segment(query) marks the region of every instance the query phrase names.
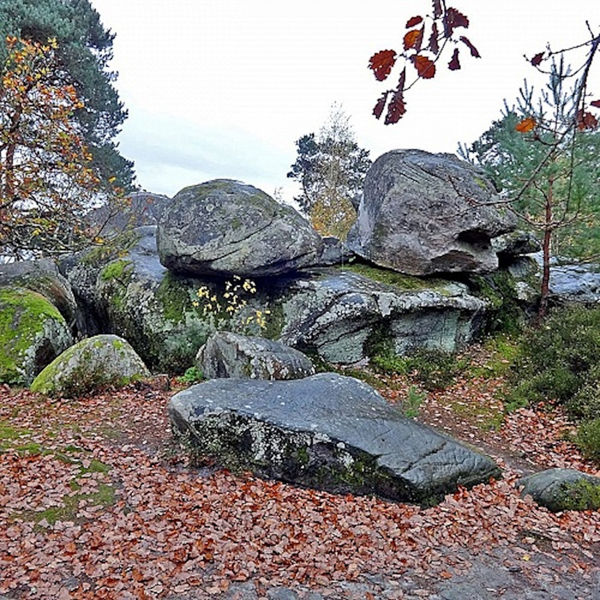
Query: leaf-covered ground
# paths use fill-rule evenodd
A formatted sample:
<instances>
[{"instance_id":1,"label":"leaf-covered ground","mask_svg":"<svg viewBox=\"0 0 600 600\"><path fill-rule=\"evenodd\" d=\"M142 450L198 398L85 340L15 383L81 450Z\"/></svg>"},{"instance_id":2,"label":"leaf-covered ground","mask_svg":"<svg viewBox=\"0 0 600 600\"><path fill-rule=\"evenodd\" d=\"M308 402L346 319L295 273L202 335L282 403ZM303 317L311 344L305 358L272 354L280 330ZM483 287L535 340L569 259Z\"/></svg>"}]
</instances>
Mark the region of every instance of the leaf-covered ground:
<instances>
[{"instance_id":1,"label":"leaf-covered ground","mask_svg":"<svg viewBox=\"0 0 600 600\"><path fill-rule=\"evenodd\" d=\"M211 468L190 469L183 454L172 445L165 407L172 392L161 390L161 380L81 399L52 401L23 390L0 389L0 597L48 599L89 598L139 599L152 598L367 598L526 598L524 590L546 590L549 598L599 598L600 511L551 513L520 497L513 483L523 473L562 465L597 472L564 437L571 425L557 410L522 409L509 415L500 425L502 376L466 375L444 391L429 394L419 408L419 419L444 429L492 454L503 466L505 479L456 493L430 510L369 497L338 496ZM388 400L403 405L410 384L405 378L372 376ZM477 575L485 581L481 597L468 590Z\"/></svg>"}]
</instances>

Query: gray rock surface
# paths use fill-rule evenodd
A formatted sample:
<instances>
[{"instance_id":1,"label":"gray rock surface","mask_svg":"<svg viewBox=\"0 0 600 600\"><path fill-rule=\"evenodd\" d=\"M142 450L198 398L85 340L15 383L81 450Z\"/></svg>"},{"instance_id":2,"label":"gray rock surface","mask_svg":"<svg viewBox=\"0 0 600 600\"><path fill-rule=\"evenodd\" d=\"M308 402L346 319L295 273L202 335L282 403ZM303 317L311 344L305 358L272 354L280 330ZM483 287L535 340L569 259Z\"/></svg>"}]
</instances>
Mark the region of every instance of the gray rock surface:
<instances>
[{"instance_id":1,"label":"gray rock surface","mask_svg":"<svg viewBox=\"0 0 600 600\"><path fill-rule=\"evenodd\" d=\"M331 236L322 237L322 251L316 266L335 266L347 263L356 256L352 251L348 249L342 241L335 237Z\"/></svg>"},{"instance_id":2,"label":"gray rock surface","mask_svg":"<svg viewBox=\"0 0 600 600\"><path fill-rule=\"evenodd\" d=\"M248 468L261 475L337 492L372 493L397 500L427 504L437 501L460 485L471 486L499 475L499 469L491 459L428 427L404 417L369 386L355 379L325 372L302 380L276 381L237 379L217 379L193 386L173 396L169 404L169 413L175 432L186 437L198 455L211 456L230 468Z\"/></svg>"},{"instance_id":3,"label":"gray rock surface","mask_svg":"<svg viewBox=\"0 0 600 600\"><path fill-rule=\"evenodd\" d=\"M73 343L72 334L64 318L57 309L48 299L34 291L24 288L7 286L0 288L0 382L18 385L28 385L41 370L59 354Z\"/></svg>"},{"instance_id":4,"label":"gray rock surface","mask_svg":"<svg viewBox=\"0 0 600 600\"><path fill-rule=\"evenodd\" d=\"M31 390L52 396L72 397L87 393L107 385L122 386L132 381L146 377L150 374L143 362L126 340L114 335L100 335L91 338L87 338L70 347L40 372L31 385Z\"/></svg>"},{"instance_id":5,"label":"gray rock surface","mask_svg":"<svg viewBox=\"0 0 600 600\"><path fill-rule=\"evenodd\" d=\"M161 263L174 272L198 275L239 275L243 277L257 277L281 275L315 263L321 252L321 238L308 221L290 206L282 205L257 188L237 181L221 179L185 188L176 195L165 210L159 223L157 235Z\"/></svg>"},{"instance_id":6,"label":"gray rock surface","mask_svg":"<svg viewBox=\"0 0 600 600\"><path fill-rule=\"evenodd\" d=\"M600 477L594 477L582 472L571 469L554 468L530 475L519 480L518 484L523 486L522 495L531 495L536 502L554 512L565 510L595 510L600 508Z\"/></svg>"},{"instance_id":7,"label":"gray rock surface","mask_svg":"<svg viewBox=\"0 0 600 600\"><path fill-rule=\"evenodd\" d=\"M258 337L249 337L242 335L224 331L214 333L200 349L196 358L196 364L206 379L221 378L242 378L279 380L298 379L316 374L315 370L309 358L300 352L278 342Z\"/></svg>"},{"instance_id":8,"label":"gray rock surface","mask_svg":"<svg viewBox=\"0 0 600 600\"><path fill-rule=\"evenodd\" d=\"M385 339L399 355L420 348L454 351L470 341L484 323L487 302L470 295L466 285L442 280L423 280L399 275L392 284L368 278L363 272L379 278L384 272L369 268L360 273L345 269L324 270L321 275L288 283L283 294L278 308L275 302L271 308L274 313L281 310L283 326L278 337L285 343L302 350L311 350L329 362L350 364L364 359L368 354L368 343Z\"/></svg>"},{"instance_id":9,"label":"gray rock surface","mask_svg":"<svg viewBox=\"0 0 600 600\"><path fill-rule=\"evenodd\" d=\"M492 241L492 247L497 254L502 258L509 259L528 254L537 252L541 250L541 245L538 239L530 232L518 230L493 238Z\"/></svg>"},{"instance_id":10,"label":"gray rock surface","mask_svg":"<svg viewBox=\"0 0 600 600\"><path fill-rule=\"evenodd\" d=\"M419 150L396 150L384 154L373 163L365 179L364 196L359 208L357 221L349 233L347 244L349 248L362 257L381 266L414 275L467 272L480 273L496 270L498 264L497 255L491 244L491 239L514 229L517 221L509 214L503 214L492 204L499 199L492 185L480 170L450 154L432 154Z\"/></svg>"},{"instance_id":11,"label":"gray rock surface","mask_svg":"<svg viewBox=\"0 0 600 600\"><path fill-rule=\"evenodd\" d=\"M590 304L594 304L600 302L600 265L596 264L572 264L570 265L556 265L551 267L550 274L550 293L552 300L560 302L576 302Z\"/></svg>"}]
</instances>

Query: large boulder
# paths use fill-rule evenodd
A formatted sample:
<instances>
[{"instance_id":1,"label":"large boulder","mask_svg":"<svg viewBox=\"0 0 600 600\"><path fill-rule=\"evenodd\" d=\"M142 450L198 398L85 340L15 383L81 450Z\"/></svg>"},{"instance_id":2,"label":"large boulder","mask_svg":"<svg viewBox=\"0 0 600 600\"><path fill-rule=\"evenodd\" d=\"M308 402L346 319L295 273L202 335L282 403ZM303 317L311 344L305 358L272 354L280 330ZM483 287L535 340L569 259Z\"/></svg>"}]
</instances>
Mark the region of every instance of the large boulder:
<instances>
[{"instance_id":1,"label":"large boulder","mask_svg":"<svg viewBox=\"0 0 600 600\"><path fill-rule=\"evenodd\" d=\"M571 303L596 304L600 302L600 264L566 264L551 266L549 288L551 298L554 302L563 303Z\"/></svg>"},{"instance_id":2,"label":"large boulder","mask_svg":"<svg viewBox=\"0 0 600 600\"><path fill-rule=\"evenodd\" d=\"M270 308L282 325L276 336L287 345L315 354L330 362L347 364L357 362L368 356L371 347L384 342L400 355L421 348L452 352L463 346L477 334L483 325L488 302L471 295L466 285L445 280L421 279L354 263L344 268L324 270L318 276L287 282L278 300L273 301Z\"/></svg>"},{"instance_id":3,"label":"large boulder","mask_svg":"<svg viewBox=\"0 0 600 600\"><path fill-rule=\"evenodd\" d=\"M199 351L196 360L197 366L207 379L228 377L233 378L271 379L298 379L316 374L310 359L300 352L278 342L258 337L250 337L230 332L217 332L211 336Z\"/></svg>"},{"instance_id":4,"label":"large boulder","mask_svg":"<svg viewBox=\"0 0 600 600\"><path fill-rule=\"evenodd\" d=\"M28 289L8 286L0 288L0 381L18 385L28 385L41 370L59 354L73 343L72 334L63 316L44 296Z\"/></svg>"},{"instance_id":5,"label":"large boulder","mask_svg":"<svg viewBox=\"0 0 600 600\"><path fill-rule=\"evenodd\" d=\"M503 213L493 204L499 200L492 185L478 169L450 154L432 154L418 150L396 150L384 154L373 163L365 178L364 196L359 209L357 221L350 232L347 244L355 253L379 265L412 275L427 275L435 273L481 273L493 271L498 267L498 258L491 244L491 239L514 229L516 223L514 217Z\"/></svg>"},{"instance_id":6,"label":"large boulder","mask_svg":"<svg viewBox=\"0 0 600 600\"><path fill-rule=\"evenodd\" d=\"M523 486L522 495L530 495L535 502L554 512L566 510L600 510L600 477L595 477L573 469L553 468L527 476L519 480L518 485Z\"/></svg>"},{"instance_id":7,"label":"large boulder","mask_svg":"<svg viewBox=\"0 0 600 600\"><path fill-rule=\"evenodd\" d=\"M229 468L250 469L260 475L333 491L363 494L373 493L396 500L428 504L436 502L459 486L471 486L500 475L500 471L491 459L428 427L405 418L369 386L355 379L325 372L299 381L275 381L236 379L217 379L194 386L175 395L169 403L169 413L175 431L186 438L197 455L212 457Z\"/></svg>"},{"instance_id":8,"label":"large boulder","mask_svg":"<svg viewBox=\"0 0 600 600\"><path fill-rule=\"evenodd\" d=\"M81 330L84 326L83 319L69 282L61 275L55 262L47 258L37 260L13 262L0 265L0 286L13 286L26 288L41 294L45 297L59 310L74 333Z\"/></svg>"},{"instance_id":9,"label":"large boulder","mask_svg":"<svg viewBox=\"0 0 600 600\"><path fill-rule=\"evenodd\" d=\"M74 397L91 392L108 385L119 387L151 375L141 359L126 340L114 335L101 335L87 338L72 346L60 355L40 372L31 385L31 390L51 396L62 397Z\"/></svg>"},{"instance_id":10,"label":"large boulder","mask_svg":"<svg viewBox=\"0 0 600 600\"><path fill-rule=\"evenodd\" d=\"M184 274L256 277L281 275L315 263L321 252L321 238L308 222L291 207L279 204L264 192L250 185L230 180L220 179L185 188L176 195L166 208L159 223L157 236L160 261L171 271Z\"/></svg>"}]
</instances>

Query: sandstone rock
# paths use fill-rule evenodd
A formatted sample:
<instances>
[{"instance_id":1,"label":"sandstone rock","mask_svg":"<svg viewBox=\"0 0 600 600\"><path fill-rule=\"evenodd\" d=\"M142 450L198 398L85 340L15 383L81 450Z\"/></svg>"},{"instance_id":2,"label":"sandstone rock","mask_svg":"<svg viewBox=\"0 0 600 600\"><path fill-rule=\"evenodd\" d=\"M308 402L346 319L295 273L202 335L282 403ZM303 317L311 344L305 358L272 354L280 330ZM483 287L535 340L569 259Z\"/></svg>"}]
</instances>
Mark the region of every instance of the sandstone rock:
<instances>
[{"instance_id":1,"label":"sandstone rock","mask_svg":"<svg viewBox=\"0 0 600 600\"><path fill-rule=\"evenodd\" d=\"M141 359L126 340L114 335L99 335L81 341L68 349L42 370L31 385L31 390L47 395L61 397L73 397L94 391L101 387L109 385L118 387L151 375Z\"/></svg>"},{"instance_id":2,"label":"sandstone rock","mask_svg":"<svg viewBox=\"0 0 600 600\"><path fill-rule=\"evenodd\" d=\"M541 250L541 245L538 239L530 232L518 230L497 237L492 239L492 247L497 254L502 258L506 260L513 259L520 256L537 252Z\"/></svg>"},{"instance_id":3,"label":"sandstone rock","mask_svg":"<svg viewBox=\"0 0 600 600\"><path fill-rule=\"evenodd\" d=\"M74 333L81 331L84 326L83 319L69 282L61 275L55 262L46 258L32 261L22 261L4 264L0 265L0 286L13 286L26 288L43 295L59 310Z\"/></svg>"},{"instance_id":4,"label":"sandstone rock","mask_svg":"<svg viewBox=\"0 0 600 600\"><path fill-rule=\"evenodd\" d=\"M315 263L321 252L321 238L308 222L293 208L279 204L272 198L257 188L236 181L221 179L186 188L179 192L168 205L160 220L157 235L159 253L162 264L172 271L183 274L228 276L234 274L244 277L258 277L282 275Z\"/></svg>"},{"instance_id":5,"label":"sandstone rock","mask_svg":"<svg viewBox=\"0 0 600 600\"><path fill-rule=\"evenodd\" d=\"M600 265L596 264L568 264L551 266L549 287L551 299L555 302L564 303L568 302L570 303L574 302L586 304L595 304L600 302Z\"/></svg>"},{"instance_id":6,"label":"sandstone rock","mask_svg":"<svg viewBox=\"0 0 600 600\"><path fill-rule=\"evenodd\" d=\"M196 360L197 366L207 379L222 378L283 379L297 379L313 375L315 371L310 359L300 352L281 343L258 337L249 337L229 332L217 332L211 336L199 351Z\"/></svg>"},{"instance_id":7,"label":"sandstone rock","mask_svg":"<svg viewBox=\"0 0 600 600\"><path fill-rule=\"evenodd\" d=\"M277 381L238 379L217 379L194 386L175 395L169 403L169 414L176 432L186 436L198 455L210 456L228 467L250 469L260 475L338 492L373 493L396 500L429 504L437 501L460 485L468 487L498 476L500 471L491 459L425 426L405 418L368 385L352 378L326 373L299 380Z\"/></svg>"},{"instance_id":8,"label":"sandstone rock","mask_svg":"<svg viewBox=\"0 0 600 600\"><path fill-rule=\"evenodd\" d=\"M280 313L282 325L278 338L286 344L299 349L314 352L329 362L349 364L360 361L368 355L369 342L385 339L399 355L419 348L455 351L475 336L483 325L487 302L470 295L466 284L441 280L425 280L356 264L343 269L322 270L320 276L288 282L280 300L271 304L271 311L275 314Z\"/></svg>"},{"instance_id":9,"label":"sandstone rock","mask_svg":"<svg viewBox=\"0 0 600 600\"><path fill-rule=\"evenodd\" d=\"M72 335L64 318L57 309L44 296L28 289L8 286L0 288L0 381L17 385L28 385L41 370L59 354L73 343Z\"/></svg>"},{"instance_id":10,"label":"sandstone rock","mask_svg":"<svg viewBox=\"0 0 600 600\"><path fill-rule=\"evenodd\" d=\"M522 495L531 495L536 502L554 512L566 510L595 510L600 509L600 477L595 477L573 469L553 468L520 479L518 484L523 486Z\"/></svg>"},{"instance_id":11,"label":"sandstone rock","mask_svg":"<svg viewBox=\"0 0 600 600\"><path fill-rule=\"evenodd\" d=\"M514 229L516 221L510 214L503 214L492 204L499 199L485 175L474 167L450 154L432 154L418 150L396 150L387 153L376 160L367 174L364 187L364 197L359 209L358 218L349 235L347 243L348 247L362 257L381 266L414 275L427 275L435 273L488 272L497 268L498 260L490 239Z\"/></svg>"}]
</instances>

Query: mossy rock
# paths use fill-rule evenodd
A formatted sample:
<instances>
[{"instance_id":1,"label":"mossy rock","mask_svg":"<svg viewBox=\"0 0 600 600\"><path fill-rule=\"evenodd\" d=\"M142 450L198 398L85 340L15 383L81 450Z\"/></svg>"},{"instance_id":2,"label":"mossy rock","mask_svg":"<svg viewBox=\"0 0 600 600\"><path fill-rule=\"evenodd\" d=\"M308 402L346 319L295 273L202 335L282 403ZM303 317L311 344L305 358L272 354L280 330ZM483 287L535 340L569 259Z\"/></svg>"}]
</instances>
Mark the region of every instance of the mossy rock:
<instances>
[{"instance_id":1,"label":"mossy rock","mask_svg":"<svg viewBox=\"0 0 600 600\"><path fill-rule=\"evenodd\" d=\"M73 397L92 392L108 385L120 387L132 382L150 376L149 372L141 359L126 340L114 335L100 335L82 340L61 354L38 375L31 385L31 390L50 396Z\"/></svg>"},{"instance_id":2,"label":"mossy rock","mask_svg":"<svg viewBox=\"0 0 600 600\"><path fill-rule=\"evenodd\" d=\"M72 344L73 339L67 323L56 307L42 295L28 289L17 287L2 287L0 293L0 381L15 385L28 385L40 371L58 355Z\"/></svg>"},{"instance_id":3,"label":"mossy rock","mask_svg":"<svg viewBox=\"0 0 600 600\"><path fill-rule=\"evenodd\" d=\"M555 468L546 470L523 478L518 483L523 486L522 495L531 495L536 502L554 512L569 510L595 510L600 509L600 478L592 476L576 470Z\"/></svg>"}]
</instances>

